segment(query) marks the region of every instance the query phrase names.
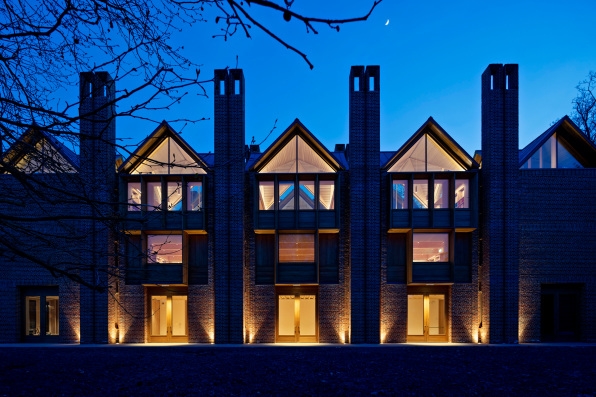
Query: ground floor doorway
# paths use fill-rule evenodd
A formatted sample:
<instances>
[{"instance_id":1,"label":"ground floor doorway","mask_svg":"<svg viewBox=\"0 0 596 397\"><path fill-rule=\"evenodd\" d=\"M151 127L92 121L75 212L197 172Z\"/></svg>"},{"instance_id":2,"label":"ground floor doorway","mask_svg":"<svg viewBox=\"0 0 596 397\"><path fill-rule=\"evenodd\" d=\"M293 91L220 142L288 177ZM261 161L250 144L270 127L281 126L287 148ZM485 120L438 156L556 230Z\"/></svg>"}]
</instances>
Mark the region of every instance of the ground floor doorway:
<instances>
[{"instance_id":1,"label":"ground floor doorway","mask_svg":"<svg viewBox=\"0 0 596 397\"><path fill-rule=\"evenodd\" d=\"M60 333L59 318L59 295L57 286L40 287L25 287L21 289L22 309L22 320L21 333L23 341L37 343L58 342Z\"/></svg>"},{"instance_id":2,"label":"ground floor doorway","mask_svg":"<svg viewBox=\"0 0 596 397\"><path fill-rule=\"evenodd\" d=\"M317 287L276 287L276 342L318 342L318 330Z\"/></svg>"},{"instance_id":3,"label":"ground floor doorway","mask_svg":"<svg viewBox=\"0 0 596 397\"><path fill-rule=\"evenodd\" d=\"M187 287L147 287L146 292L148 309L147 324L149 337L147 341L155 343L181 343L188 342L187 295Z\"/></svg>"},{"instance_id":4,"label":"ground floor doorway","mask_svg":"<svg viewBox=\"0 0 596 397\"><path fill-rule=\"evenodd\" d=\"M448 287L439 287L435 288L425 287L409 287L408 292L407 315L407 342L448 342L448 300L449 292Z\"/></svg>"},{"instance_id":5,"label":"ground floor doorway","mask_svg":"<svg viewBox=\"0 0 596 397\"><path fill-rule=\"evenodd\" d=\"M582 284L543 284L541 287L541 340L544 342L556 342L579 341L580 337L581 311L581 296Z\"/></svg>"}]
</instances>

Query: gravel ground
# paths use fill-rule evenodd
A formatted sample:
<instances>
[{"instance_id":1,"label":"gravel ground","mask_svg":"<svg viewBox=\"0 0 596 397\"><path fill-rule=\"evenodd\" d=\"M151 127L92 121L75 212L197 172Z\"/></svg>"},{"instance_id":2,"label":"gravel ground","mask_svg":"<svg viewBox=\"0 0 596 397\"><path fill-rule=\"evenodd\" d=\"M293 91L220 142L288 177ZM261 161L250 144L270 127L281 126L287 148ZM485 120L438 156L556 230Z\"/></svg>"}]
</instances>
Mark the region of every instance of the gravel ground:
<instances>
[{"instance_id":1,"label":"gravel ground","mask_svg":"<svg viewBox=\"0 0 596 397\"><path fill-rule=\"evenodd\" d=\"M262 346L222 346L200 345L165 346L131 345L81 346L76 345L42 346L0 345L0 396L121 396L144 395L171 396L198 395L237 396L274 395L284 396L387 395L414 396L470 395L493 396L596 396L596 345L439 345L408 345L371 346Z\"/></svg>"}]
</instances>

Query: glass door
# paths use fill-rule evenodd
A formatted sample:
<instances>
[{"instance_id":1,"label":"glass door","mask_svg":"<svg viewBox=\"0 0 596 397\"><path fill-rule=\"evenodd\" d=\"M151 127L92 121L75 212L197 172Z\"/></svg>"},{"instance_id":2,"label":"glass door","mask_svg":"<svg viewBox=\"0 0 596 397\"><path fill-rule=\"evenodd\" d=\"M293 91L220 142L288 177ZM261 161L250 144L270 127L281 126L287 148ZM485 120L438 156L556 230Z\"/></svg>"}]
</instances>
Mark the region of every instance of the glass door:
<instances>
[{"instance_id":1,"label":"glass door","mask_svg":"<svg viewBox=\"0 0 596 397\"><path fill-rule=\"evenodd\" d=\"M439 294L422 293L418 294L408 294L407 340L410 342L443 342L447 341L447 315L445 294Z\"/></svg>"},{"instance_id":2,"label":"glass door","mask_svg":"<svg viewBox=\"0 0 596 397\"><path fill-rule=\"evenodd\" d=\"M170 294L166 295L149 295L149 342L161 342L165 343L172 342L188 342L187 307L187 296Z\"/></svg>"},{"instance_id":3,"label":"glass door","mask_svg":"<svg viewBox=\"0 0 596 397\"><path fill-rule=\"evenodd\" d=\"M278 293L277 298L277 342L318 342L317 323L317 314L316 293L305 293L295 292L293 293Z\"/></svg>"},{"instance_id":4,"label":"glass door","mask_svg":"<svg viewBox=\"0 0 596 397\"><path fill-rule=\"evenodd\" d=\"M22 339L27 342L43 342L58 341L59 331L59 297L57 293L57 287L31 287L23 289L23 319L24 319Z\"/></svg>"}]
</instances>

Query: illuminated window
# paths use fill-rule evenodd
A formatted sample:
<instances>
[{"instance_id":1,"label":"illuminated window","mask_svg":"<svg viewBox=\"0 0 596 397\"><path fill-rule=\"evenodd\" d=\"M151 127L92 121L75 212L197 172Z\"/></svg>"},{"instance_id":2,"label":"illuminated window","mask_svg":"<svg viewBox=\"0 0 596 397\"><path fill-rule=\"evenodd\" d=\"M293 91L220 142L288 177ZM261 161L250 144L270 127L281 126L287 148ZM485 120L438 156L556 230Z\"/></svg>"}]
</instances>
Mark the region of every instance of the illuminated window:
<instances>
[{"instance_id":1,"label":"illuminated window","mask_svg":"<svg viewBox=\"0 0 596 397\"><path fill-rule=\"evenodd\" d=\"M335 182L332 180L319 180L319 209L324 210L334 210L335 194Z\"/></svg>"},{"instance_id":2,"label":"illuminated window","mask_svg":"<svg viewBox=\"0 0 596 397\"><path fill-rule=\"evenodd\" d=\"M315 236L312 234L279 234L279 262L283 263L296 262L315 262L315 251L314 246Z\"/></svg>"},{"instance_id":3,"label":"illuminated window","mask_svg":"<svg viewBox=\"0 0 596 397\"><path fill-rule=\"evenodd\" d=\"M404 180L394 180L392 184L391 201L392 202L391 207L393 209L408 209L408 181Z\"/></svg>"},{"instance_id":4,"label":"illuminated window","mask_svg":"<svg viewBox=\"0 0 596 397\"><path fill-rule=\"evenodd\" d=\"M148 263L182 263L182 235L147 235L147 255Z\"/></svg>"},{"instance_id":5,"label":"illuminated window","mask_svg":"<svg viewBox=\"0 0 596 397\"><path fill-rule=\"evenodd\" d=\"M310 210L315 209L315 181L302 181L302 179L299 183L299 188L298 192L299 196L299 210Z\"/></svg>"},{"instance_id":6,"label":"illuminated window","mask_svg":"<svg viewBox=\"0 0 596 397\"><path fill-rule=\"evenodd\" d=\"M187 211L198 211L202 210L203 206L203 195L202 182L189 182L187 185Z\"/></svg>"},{"instance_id":7,"label":"illuminated window","mask_svg":"<svg viewBox=\"0 0 596 397\"><path fill-rule=\"evenodd\" d=\"M140 211L141 209L142 198L141 187L141 182L129 182L128 185L128 211Z\"/></svg>"},{"instance_id":8,"label":"illuminated window","mask_svg":"<svg viewBox=\"0 0 596 397\"><path fill-rule=\"evenodd\" d=\"M413 207L416 209L429 209L428 202L428 180L414 180L413 203Z\"/></svg>"},{"instance_id":9,"label":"illuminated window","mask_svg":"<svg viewBox=\"0 0 596 397\"><path fill-rule=\"evenodd\" d=\"M295 203L294 196L294 181L280 181L278 187L279 187L278 200L278 205L280 210L291 210L295 209L294 204Z\"/></svg>"},{"instance_id":10,"label":"illuminated window","mask_svg":"<svg viewBox=\"0 0 596 397\"><path fill-rule=\"evenodd\" d=\"M274 210L274 181L259 181L259 210Z\"/></svg>"},{"instance_id":11,"label":"illuminated window","mask_svg":"<svg viewBox=\"0 0 596 397\"><path fill-rule=\"evenodd\" d=\"M434 209L440 209L449 208L449 180L435 180L434 187Z\"/></svg>"},{"instance_id":12,"label":"illuminated window","mask_svg":"<svg viewBox=\"0 0 596 397\"><path fill-rule=\"evenodd\" d=\"M181 182L167 182L167 209L170 211L178 211L182 210L182 193Z\"/></svg>"},{"instance_id":13,"label":"illuminated window","mask_svg":"<svg viewBox=\"0 0 596 397\"><path fill-rule=\"evenodd\" d=\"M470 204L469 202L470 198L469 185L469 180L457 180L455 186L455 208L463 209L470 208Z\"/></svg>"},{"instance_id":14,"label":"illuminated window","mask_svg":"<svg viewBox=\"0 0 596 397\"><path fill-rule=\"evenodd\" d=\"M449 262L449 240L448 233L413 233L413 262Z\"/></svg>"}]
</instances>

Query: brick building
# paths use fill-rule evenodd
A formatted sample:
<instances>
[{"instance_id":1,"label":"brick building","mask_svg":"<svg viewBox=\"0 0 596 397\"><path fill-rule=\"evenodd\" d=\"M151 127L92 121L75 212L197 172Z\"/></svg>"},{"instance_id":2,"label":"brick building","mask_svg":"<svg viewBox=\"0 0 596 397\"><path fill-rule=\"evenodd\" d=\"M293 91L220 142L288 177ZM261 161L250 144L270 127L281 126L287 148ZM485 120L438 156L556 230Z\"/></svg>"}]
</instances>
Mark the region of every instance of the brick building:
<instances>
[{"instance_id":1,"label":"brick building","mask_svg":"<svg viewBox=\"0 0 596 397\"><path fill-rule=\"evenodd\" d=\"M380 67L352 66L349 77L349 142L328 149L297 119L266 148L245 144L245 87L242 69L214 71L214 153L197 153L164 121L125 161L116 161L113 110L109 105L115 89L107 73L81 74L81 142L78 156L50 135L33 127L2 155L5 168L31 174L35 187L50 191L40 198L14 175L0 175L0 183L9 209L0 224L20 253L0 256L5 274L0 281L1 312L0 342L47 341L93 343L136 342L257 343L301 342L348 343L459 342L505 343L552 341L596 341L596 173L596 148L565 115L521 151L518 146L518 66L494 64L482 74L482 148L471 156L431 117L396 150L380 150ZM68 275L59 273L71 263L86 264ZM30 155L33 150L44 153L52 162L37 161ZM22 227L26 216L37 218L32 230ZM79 199L59 201L60 192Z\"/></svg>"}]
</instances>

